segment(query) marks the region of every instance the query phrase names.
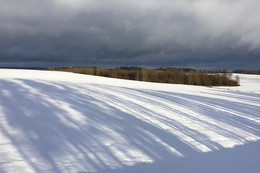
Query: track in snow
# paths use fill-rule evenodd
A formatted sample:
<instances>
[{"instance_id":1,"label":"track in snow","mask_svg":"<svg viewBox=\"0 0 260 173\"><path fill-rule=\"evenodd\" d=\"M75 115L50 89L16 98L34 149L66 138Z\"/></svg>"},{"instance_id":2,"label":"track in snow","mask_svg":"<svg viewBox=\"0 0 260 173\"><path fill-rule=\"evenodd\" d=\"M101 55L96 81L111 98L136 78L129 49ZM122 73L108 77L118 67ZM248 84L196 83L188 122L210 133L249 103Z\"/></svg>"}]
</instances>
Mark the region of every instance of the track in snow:
<instances>
[{"instance_id":1,"label":"track in snow","mask_svg":"<svg viewBox=\"0 0 260 173\"><path fill-rule=\"evenodd\" d=\"M235 91L240 88L213 88L193 86L160 84L122 80L60 72L52 72L21 70L0 70L0 172L136 172L233 172L260 172L260 146L260 93L256 91L247 92ZM247 88L243 84L241 90ZM260 78L255 75L256 81Z\"/></svg>"}]
</instances>

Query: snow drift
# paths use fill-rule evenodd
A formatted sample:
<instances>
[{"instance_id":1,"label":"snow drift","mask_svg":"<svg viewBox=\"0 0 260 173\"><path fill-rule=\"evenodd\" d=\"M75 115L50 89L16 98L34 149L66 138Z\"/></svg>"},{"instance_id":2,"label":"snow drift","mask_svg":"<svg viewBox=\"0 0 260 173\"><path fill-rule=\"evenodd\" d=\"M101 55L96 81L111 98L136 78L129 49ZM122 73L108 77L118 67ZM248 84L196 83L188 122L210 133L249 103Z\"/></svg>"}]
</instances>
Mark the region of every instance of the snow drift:
<instances>
[{"instance_id":1,"label":"snow drift","mask_svg":"<svg viewBox=\"0 0 260 173\"><path fill-rule=\"evenodd\" d=\"M240 75L241 87L210 88L208 87L162 84L132 81L61 72L26 70L13 70L1 69L0 74L0 172L122 172L231 172L260 172L260 161L260 76L252 75Z\"/></svg>"}]
</instances>

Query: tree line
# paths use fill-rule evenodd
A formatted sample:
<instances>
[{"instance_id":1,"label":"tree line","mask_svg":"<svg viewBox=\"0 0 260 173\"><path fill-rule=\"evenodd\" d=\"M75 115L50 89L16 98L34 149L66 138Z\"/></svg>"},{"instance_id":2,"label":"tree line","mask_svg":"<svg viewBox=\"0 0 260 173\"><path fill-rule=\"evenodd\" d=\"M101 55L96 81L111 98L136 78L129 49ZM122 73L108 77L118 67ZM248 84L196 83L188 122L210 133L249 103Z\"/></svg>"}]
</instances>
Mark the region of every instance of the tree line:
<instances>
[{"instance_id":1,"label":"tree line","mask_svg":"<svg viewBox=\"0 0 260 173\"><path fill-rule=\"evenodd\" d=\"M150 69L139 67L121 67L113 69L105 69L98 67L57 67L55 68L48 68L48 70L52 70L72 72L76 73L92 75L124 79L143 81L154 82L164 83L179 84L198 85L205 86L239 86L239 79L237 76L235 80L232 79L232 73L210 73L206 71L196 70L191 69L169 68Z\"/></svg>"},{"instance_id":2,"label":"tree line","mask_svg":"<svg viewBox=\"0 0 260 173\"><path fill-rule=\"evenodd\" d=\"M211 71L209 72L216 73L234 73L249 74L255 74L260 75L260 70L240 70L242 69L230 70L225 69L223 70L219 70Z\"/></svg>"}]
</instances>

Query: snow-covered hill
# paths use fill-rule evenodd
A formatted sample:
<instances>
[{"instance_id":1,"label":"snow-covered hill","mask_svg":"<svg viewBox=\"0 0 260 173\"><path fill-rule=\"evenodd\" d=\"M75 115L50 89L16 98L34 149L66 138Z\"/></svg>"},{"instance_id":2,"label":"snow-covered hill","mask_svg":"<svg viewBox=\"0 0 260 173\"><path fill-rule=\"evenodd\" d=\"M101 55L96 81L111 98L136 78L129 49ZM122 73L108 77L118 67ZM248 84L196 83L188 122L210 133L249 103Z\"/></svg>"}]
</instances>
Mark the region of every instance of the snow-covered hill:
<instances>
[{"instance_id":1,"label":"snow-covered hill","mask_svg":"<svg viewBox=\"0 0 260 173\"><path fill-rule=\"evenodd\" d=\"M233 88L221 87L214 88L194 86L162 84L115 79L61 72L22 70L14 70L0 69L0 172L77 172L81 173L96 172L118 172L122 173L129 172L155 172L166 173L179 172L206 173L211 172L260 173L260 76L252 75L240 75L242 86Z\"/></svg>"}]
</instances>

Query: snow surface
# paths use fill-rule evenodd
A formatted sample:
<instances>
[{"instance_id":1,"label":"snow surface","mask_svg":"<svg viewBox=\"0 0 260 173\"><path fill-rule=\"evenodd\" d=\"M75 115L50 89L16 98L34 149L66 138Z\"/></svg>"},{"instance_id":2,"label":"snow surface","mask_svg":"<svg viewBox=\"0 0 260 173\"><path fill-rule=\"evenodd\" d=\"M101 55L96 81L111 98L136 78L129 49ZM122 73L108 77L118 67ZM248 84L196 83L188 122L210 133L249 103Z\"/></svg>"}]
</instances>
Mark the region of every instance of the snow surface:
<instances>
[{"instance_id":1,"label":"snow surface","mask_svg":"<svg viewBox=\"0 0 260 173\"><path fill-rule=\"evenodd\" d=\"M240 75L241 87L209 87L163 84L123 80L61 72L26 70L20 70L0 69L0 172L58 172L74 172L83 173L96 172L101 173L150 172L170 173L174 172L191 173L246 173L260 173L260 76L254 75Z\"/></svg>"},{"instance_id":2,"label":"snow surface","mask_svg":"<svg viewBox=\"0 0 260 173\"><path fill-rule=\"evenodd\" d=\"M239 76L240 80L240 85L242 86L236 87L221 87L221 88L230 90L234 90L248 92L256 93L260 94L260 75L252 75L242 74L238 74L234 73L232 77L235 79L236 76Z\"/></svg>"}]
</instances>

